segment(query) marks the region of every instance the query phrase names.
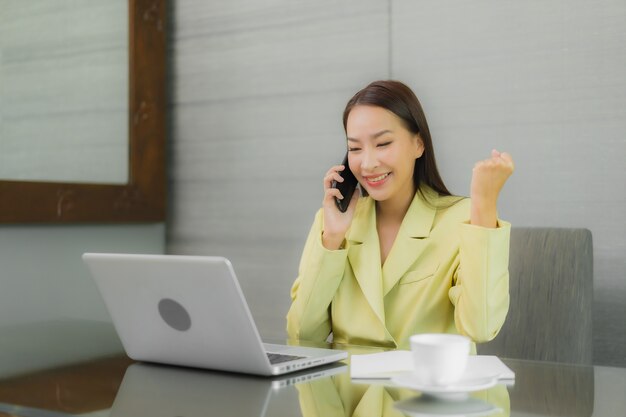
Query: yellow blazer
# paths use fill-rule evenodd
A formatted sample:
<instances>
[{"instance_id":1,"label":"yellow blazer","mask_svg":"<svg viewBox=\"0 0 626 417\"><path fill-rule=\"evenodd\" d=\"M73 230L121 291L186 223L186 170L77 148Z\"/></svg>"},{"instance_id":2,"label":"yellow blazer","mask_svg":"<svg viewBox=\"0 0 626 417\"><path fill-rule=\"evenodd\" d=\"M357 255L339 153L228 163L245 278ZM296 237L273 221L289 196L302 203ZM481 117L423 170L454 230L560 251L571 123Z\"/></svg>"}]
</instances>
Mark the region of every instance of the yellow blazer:
<instances>
[{"instance_id":1,"label":"yellow blazer","mask_svg":"<svg viewBox=\"0 0 626 417\"><path fill-rule=\"evenodd\" d=\"M410 335L420 333L458 333L466 335L476 342L488 341L496 336L505 319L509 304L508 264L510 224L502 221L493 229L469 225L470 200L465 198L458 201L451 197L441 197L431 189L423 188L428 201L416 193L385 262L381 268L380 248L376 225L375 201L370 197L360 197L351 227L347 233L345 249L330 251L322 246L323 211L319 209L307 239L300 263L298 276L291 290L292 304L287 316L287 332L291 338L319 341L325 341L332 332L334 343L361 344L408 349Z\"/></svg>"}]
</instances>

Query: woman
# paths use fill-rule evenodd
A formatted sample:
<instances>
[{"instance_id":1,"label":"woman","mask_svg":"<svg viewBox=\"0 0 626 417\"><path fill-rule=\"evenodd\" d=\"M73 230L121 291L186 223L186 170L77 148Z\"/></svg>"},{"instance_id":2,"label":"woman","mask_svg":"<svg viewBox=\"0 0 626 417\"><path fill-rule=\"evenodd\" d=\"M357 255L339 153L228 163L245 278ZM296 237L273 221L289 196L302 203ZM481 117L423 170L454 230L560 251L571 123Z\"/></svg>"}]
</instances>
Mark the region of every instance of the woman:
<instances>
[{"instance_id":1,"label":"woman","mask_svg":"<svg viewBox=\"0 0 626 417\"><path fill-rule=\"evenodd\" d=\"M304 248L297 278L291 290L292 304L287 316L287 331L291 338L324 341L331 333L336 343L377 345L398 348L408 348L409 335L420 333L457 333L466 335L476 342L491 340L501 328L508 310L508 255L510 224L497 219L496 204L499 192L515 167L510 155L493 150L489 159L478 162L473 169L470 194L471 200L451 196L437 171L429 129L419 101L408 87L398 81L376 81L357 93L347 104L343 118L347 139L349 168L357 178L364 196L343 196L331 183L344 181L339 173L347 167L334 165L325 175L323 207L318 211ZM336 207L335 198L352 198L344 214Z\"/></svg>"}]
</instances>

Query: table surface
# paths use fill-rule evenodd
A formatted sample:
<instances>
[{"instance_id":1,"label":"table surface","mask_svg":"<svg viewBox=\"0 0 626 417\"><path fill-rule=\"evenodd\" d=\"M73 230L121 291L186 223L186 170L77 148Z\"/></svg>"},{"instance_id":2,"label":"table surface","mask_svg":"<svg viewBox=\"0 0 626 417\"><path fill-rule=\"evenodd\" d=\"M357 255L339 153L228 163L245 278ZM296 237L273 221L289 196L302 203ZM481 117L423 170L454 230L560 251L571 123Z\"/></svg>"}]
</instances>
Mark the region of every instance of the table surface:
<instances>
[{"instance_id":1,"label":"table surface","mask_svg":"<svg viewBox=\"0 0 626 417\"><path fill-rule=\"evenodd\" d=\"M437 416L441 415L506 416L626 416L626 368L575 365L507 359L502 359L516 374L514 385L501 385L460 398L437 399L410 390L377 383L358 383L350 379L348 366L342 363L279 377L268 378L221 372L134 362L126 357L110 323L78 321L64 322L57 321L1 328L0 349L0 416L48 417L74 415L103 417L116 416L317 416ZM337 346L354 352L363 353L377 350L365 347Z\"/></svg>"}]
</instances>

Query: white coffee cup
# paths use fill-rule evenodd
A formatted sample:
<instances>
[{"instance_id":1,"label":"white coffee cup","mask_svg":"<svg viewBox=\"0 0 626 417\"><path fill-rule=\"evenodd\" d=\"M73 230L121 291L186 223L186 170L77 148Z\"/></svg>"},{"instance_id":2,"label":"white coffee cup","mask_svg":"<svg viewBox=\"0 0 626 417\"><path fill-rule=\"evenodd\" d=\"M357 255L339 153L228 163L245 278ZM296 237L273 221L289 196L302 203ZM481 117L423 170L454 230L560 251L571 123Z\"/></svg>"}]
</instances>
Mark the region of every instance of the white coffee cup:
<instances>
[{"instance_id":1,"label":"white coffee cup","mask_svg":"<svg viewBox=\"0 0 626 417\"><path fill-rule=\"evenodd\" d=\"M460 380L465 371L469 355L471 342L470 339L464 336L451 334L418 334L410 337L410 342L414 364L413 369L414 376L420 383L439 386L450 385Z\"/></svg>"}]
</instances>

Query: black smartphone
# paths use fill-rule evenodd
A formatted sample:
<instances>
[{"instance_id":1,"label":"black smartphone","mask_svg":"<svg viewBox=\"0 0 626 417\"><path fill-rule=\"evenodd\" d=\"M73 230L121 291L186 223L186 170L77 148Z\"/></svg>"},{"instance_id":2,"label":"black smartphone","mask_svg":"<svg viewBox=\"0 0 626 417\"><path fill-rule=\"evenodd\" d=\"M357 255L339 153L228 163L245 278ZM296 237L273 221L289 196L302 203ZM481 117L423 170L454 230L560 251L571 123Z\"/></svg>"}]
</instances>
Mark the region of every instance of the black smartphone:
<instances>
[{"instance_id":1,"label":"black smartphone","mask_svg":"<svg viewBox=\"0 0 626 417\"><path fill-rule=\"evenodd\" d=\"M342 164L346 167L343 171L339 172L340 176L344 178L343 182L332 181L331 187L336 188L340 191L344 198L343 199L335 198L336 205L341 212L346 212L352 197L357 186L358 182L356 178L350 169L348 163L348 156L347 152Z\"/></svg>"}]
</instances>

